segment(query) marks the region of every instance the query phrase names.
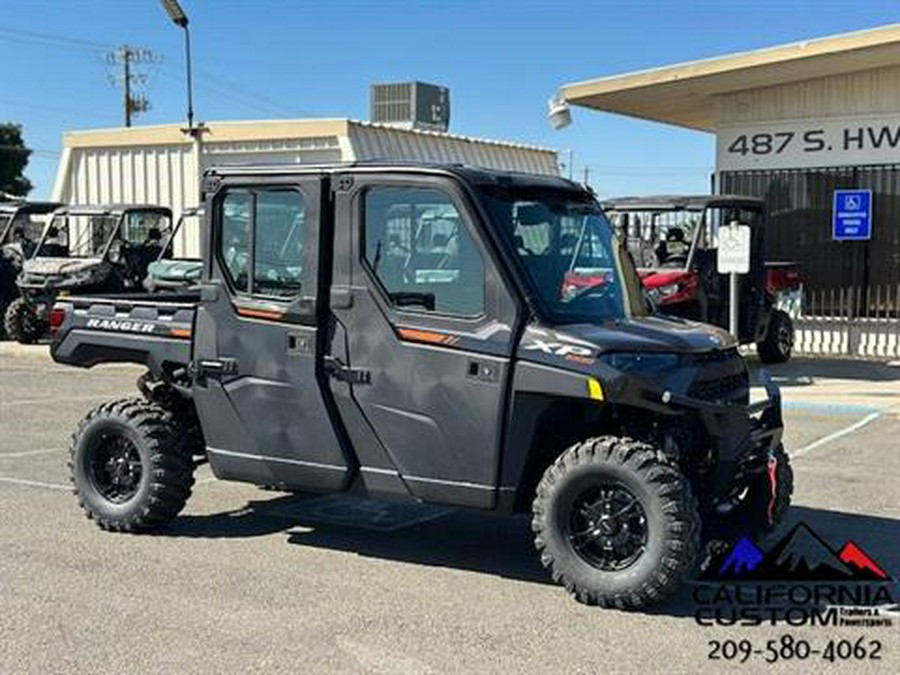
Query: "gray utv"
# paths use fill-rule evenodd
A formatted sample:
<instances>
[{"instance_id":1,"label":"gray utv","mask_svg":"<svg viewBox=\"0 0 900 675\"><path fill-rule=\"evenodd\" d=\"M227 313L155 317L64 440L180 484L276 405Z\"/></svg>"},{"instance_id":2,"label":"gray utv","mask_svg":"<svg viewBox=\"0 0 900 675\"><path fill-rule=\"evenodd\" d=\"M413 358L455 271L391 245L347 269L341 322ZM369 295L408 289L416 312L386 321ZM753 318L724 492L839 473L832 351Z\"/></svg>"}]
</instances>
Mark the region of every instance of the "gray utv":
<instances>
[{"instance_id":1,"label":"gray utv","mask_svg":"<svg viewBox=\"0 0 900 675\"><path fill-rule=\"evenodd\" d=\"M567 180L452 165L361 164L324 167L231 167L206 172L202 278L197 291L174 298L162 295L61 298L51 313L53 359L84 368L109 361L144 364L140 396L102 404L80 422L70 445L70 468L79 503L100 527L116 531L156 530L180 512L190 495L195 464L208 461L216 477L303 492L345 492L371 499L426 502L507 514L530 513L539 560L581 602L635 609L661 600L694 573L704 539L768 532L782 520L790 502L793 475L782 442L780 392L769 380L761 400L750 404L748 369L731 336L715 326L651 315L636 271L592 194ZM563 285L572 269L596 282L572 294Z\"/></svg>"}]
</instances>

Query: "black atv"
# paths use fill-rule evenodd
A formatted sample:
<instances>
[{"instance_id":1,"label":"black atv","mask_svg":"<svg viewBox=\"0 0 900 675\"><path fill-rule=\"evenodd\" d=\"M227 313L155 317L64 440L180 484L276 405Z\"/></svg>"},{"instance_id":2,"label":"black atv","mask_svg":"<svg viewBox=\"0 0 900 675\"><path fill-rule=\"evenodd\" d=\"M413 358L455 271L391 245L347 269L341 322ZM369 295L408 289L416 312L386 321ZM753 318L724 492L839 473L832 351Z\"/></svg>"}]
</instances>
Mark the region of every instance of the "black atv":
<instances>
[{"instance_id":1,"label":"black atv","mask_svg":"<svg viewBox=\"0 0 900 675\"><path fill-rule=\"evenodd\" d=\"M45 224L46 217L62 205L56 202L0 201L0 338L4 337L5 329L3 320L8 306L20 296L16 281L21 271L24 260L32 255Z\"/></svg>"},{"instance_id":2,"label":"black atv","mask_svg":"<svg viewBox=\"0 0 900 675\"><path fill-rule=\"evenodd\" d=\"M200 286L192 294L62 298L53 308L51 354L56 361L83 367L111 361L144 364L141 395L99 405L80 422L70 445L70 469L79 502L96 524L113 531L147 531L162 527L182 509L190 495L195 464L208 460L216 477L295 491L346 492L372 499L436 503L503 513L529 513L541 563L580 601L630 609L654 603L692 576L705 538L760 534L777 526L788 509L793 482L782 441L779 388L766 380L764 400L749 403L750 375L732 337L715 326L650 315L631 259L590 192L563 179L464 167L391 163L318 167L232 167L209 171L204 181L206 216ZM596 281L573 294L564 287L573 261Z\"/></svg>"},{"instance_id":3,"label":"black atv","mask_svg":"<svg viewBox=\"0 0 900 675\"><path fill-rule=\"evenodd\" d=\"M26 259L16 282L21 296L9 304L5 313L5 327L9 337L25 344L36 342L46 333L50 311L55 298L77 292L81 294L114 294L140 288L150 263L158 258L164 242L170 235L172 215L169 208L150 205L116 205L112 206L68 206L57 209L45 228L31 256Z\"/></svg>"}]
</instances>

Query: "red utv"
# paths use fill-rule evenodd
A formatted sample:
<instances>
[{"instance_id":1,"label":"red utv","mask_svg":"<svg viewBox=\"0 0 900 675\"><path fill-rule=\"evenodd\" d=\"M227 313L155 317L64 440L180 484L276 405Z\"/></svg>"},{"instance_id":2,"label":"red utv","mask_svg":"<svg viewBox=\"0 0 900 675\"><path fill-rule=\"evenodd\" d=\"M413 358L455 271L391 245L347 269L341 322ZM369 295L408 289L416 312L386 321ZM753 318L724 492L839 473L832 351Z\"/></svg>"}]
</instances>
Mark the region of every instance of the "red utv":
<instances>
[{"instance_id":1,"label":"red utv","mask_svg":"<svg viewBox=\"0 0 900 675\"><path fill-rule=\"evenodd\" d=\"M751 270L740 280L739 339L742 344L757 343L760 360L770 363L786 362L790 357L794 340L792 323L789 312L799 301L801 279L797 267L789 263L765 263L765 236L766 214L764 202L753 197L718 195L714 196L667 196L611 199L604 202L603 206L620 235L624 238L650 297L662 313L727 327L729 278L716 271L718 228L736 221L751 227ZM572 273L566 282L577 286L588 281Z\"/></svg>"}]
</instances>

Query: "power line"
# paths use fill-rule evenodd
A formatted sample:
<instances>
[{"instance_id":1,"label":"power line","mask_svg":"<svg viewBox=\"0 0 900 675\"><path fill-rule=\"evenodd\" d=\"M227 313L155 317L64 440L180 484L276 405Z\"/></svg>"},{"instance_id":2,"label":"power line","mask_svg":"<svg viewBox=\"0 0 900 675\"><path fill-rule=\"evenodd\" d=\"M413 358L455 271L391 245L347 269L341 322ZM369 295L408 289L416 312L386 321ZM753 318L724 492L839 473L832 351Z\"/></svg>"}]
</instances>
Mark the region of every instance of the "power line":
<instances>
[{"instance_id":1,"label":"power line","mask_svg":"<svg viewBox=\"0 0 900 675\"><path fill-rule=\"evenodd\" d=\"M37 32L7 27L0 27L0 39L34 43L38 44L93 51L98 51L110 49L112 45L64 36Z\"/></svg>"},{"instance_id":2,"label":"power line","mask_svg":"<svg viewBox=\"0 0 900 675\"><path fill-rule=\"evenodd\" d=\"M57 106L51 106L12 99L0 98L0 105L7 105L15 107L59 113L99 117L110 120L113 116L107 113L101 113L95 110L79 109Z\"/></svg>"},{"instance_id":3,"label":"power line","mask_svg":"<svg viewBox=\"0 0 900 675\"><path fill-rule=\"evenodd\" d=\"M61 156L61 152L47 149L39 149L27 148L19 146L9 145L0 145L0 151L24 153L27 153L31 156L47 158L57 158Z\"/></svg>"}]
</instances>

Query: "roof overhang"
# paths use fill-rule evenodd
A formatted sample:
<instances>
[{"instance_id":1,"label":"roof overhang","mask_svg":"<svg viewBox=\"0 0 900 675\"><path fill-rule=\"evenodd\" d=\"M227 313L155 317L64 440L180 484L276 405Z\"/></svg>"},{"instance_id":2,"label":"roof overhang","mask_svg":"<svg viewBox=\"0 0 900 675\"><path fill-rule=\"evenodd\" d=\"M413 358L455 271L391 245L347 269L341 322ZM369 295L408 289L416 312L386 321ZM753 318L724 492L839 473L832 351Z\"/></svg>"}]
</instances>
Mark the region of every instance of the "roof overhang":
<instances>
[{"instance_id":1,"label":"roof overhang","mask_svg":"<svg viewBox=\"0 0 900 675\"><path fill-rule=\"evenodd\" d=\"M747 52L563 85L558 96L570 104L705 131L715 131L717 123L716 97L728 93L897 65L900 61L900 24Z\"/></svg>"}]
</instances>

